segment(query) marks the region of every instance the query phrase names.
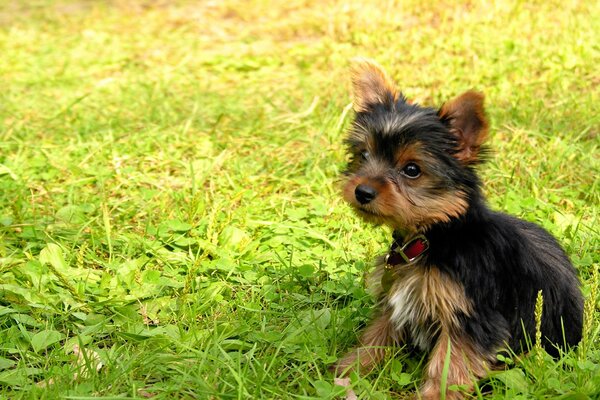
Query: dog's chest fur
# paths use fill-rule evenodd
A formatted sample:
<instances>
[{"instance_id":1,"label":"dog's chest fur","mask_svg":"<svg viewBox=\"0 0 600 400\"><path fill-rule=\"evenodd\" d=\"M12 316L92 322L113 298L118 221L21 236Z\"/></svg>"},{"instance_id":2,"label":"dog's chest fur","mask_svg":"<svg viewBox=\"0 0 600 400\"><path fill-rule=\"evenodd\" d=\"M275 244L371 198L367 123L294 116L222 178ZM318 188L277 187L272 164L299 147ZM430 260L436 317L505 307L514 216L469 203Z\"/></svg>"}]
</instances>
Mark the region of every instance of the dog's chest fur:
<instances>
[{"instance_id":1,"label":"dog's chest fur","mask_svg":"<svg viewBox=\"0 0 600 400\"><path fill-rule=\"evenodd\" d=\"M393 267L395 280L388 293L383 295L383 307L389 310L392 322L396 329L399 336L412 341L414 345L422 350L431 350L440 330L448 330L459 324L459 314L469 315L472 310L472 306L461 285L435 267L424 267L417 264L412 265L399 265ZM377 268L373 277L383 275L383 264Z\"/></svg>"}]
</instances>

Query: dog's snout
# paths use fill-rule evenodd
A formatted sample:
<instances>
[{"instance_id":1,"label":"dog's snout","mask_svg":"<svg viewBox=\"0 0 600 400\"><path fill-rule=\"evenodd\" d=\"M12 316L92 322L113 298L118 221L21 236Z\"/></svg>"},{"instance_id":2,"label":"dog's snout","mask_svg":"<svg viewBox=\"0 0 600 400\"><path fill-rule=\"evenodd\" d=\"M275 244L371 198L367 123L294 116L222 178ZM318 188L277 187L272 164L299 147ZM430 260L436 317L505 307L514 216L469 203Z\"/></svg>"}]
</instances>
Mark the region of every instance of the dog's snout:
<instances>
[{"instance_id":1,"label":"dog's snout","mask_svg":"<svg viewBox=\"0 0 600 400\"><path fill-rule=\"evenodd\" d=\"M372 187L368 185L363 184L359 184L355 189L355 196L357 201L361 204L367 204L373 200L377 196L378 192Z\"/></svg>"}]
</instances>

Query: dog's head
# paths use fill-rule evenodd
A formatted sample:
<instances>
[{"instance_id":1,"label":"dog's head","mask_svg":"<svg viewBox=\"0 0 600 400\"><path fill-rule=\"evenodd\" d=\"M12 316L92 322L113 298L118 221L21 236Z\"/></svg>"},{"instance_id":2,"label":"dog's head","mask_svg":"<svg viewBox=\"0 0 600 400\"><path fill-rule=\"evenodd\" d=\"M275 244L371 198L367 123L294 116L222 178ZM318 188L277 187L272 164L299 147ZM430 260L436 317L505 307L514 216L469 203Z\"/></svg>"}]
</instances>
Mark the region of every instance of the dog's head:
<instances>
[{"instance_id":1,"label":"dog's head","mask_svg":"<svg viewBox=\"0 0 600 400\"><path fill-rule=\"evenodd\" d=\"M439 222L446 222L465 213L469 204L469 197L479 184L472 166L480 161L481 147L487 135L488 126L483 107L484 96L477 92L469 91L446 103L438 110L409 103L382 68L370 60L358 60L353 64L352 78L354 94L353 104L356 115L349 132L347 142L351 158L346 173L347 178L343 191L344 198L367 221L389 224L393 229L416 231Z\"/></svg>"}]
</instances>

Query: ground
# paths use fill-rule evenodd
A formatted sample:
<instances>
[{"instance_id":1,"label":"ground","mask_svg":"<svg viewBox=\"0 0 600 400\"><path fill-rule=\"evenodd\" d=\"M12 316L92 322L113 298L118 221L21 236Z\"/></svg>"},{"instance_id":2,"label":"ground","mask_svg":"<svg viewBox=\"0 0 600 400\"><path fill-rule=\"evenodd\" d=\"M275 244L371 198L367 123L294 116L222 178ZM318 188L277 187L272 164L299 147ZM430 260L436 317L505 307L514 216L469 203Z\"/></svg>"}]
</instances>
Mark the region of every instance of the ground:
<instances>
[{"instance_id":1,"label":"ground","mask_svg":"<svg viewBox=\"0 0 600 400\"><path fill-rule=\"evenodd\" d=\"M269 1L59 1L27 0L0 4L0 398L237 398L242 399L333 398L343 393L327 367L352 345L372 312L363 277L375 256L386 251L391 235L385 228L365 226L340 199L339 182L346 159L342 139L351 116L348 63L355 56L373 57L388 70L408 98L434 106L470 88L484 91L491 124L489 162L480 168L491 206L542 225L559 238L579 272L588 301L584 344L556 361L543 356L505 359L511 369L497 372L472 395L479 398L595 398L600 395L600 355L597 281L591 275L600 262L598 226L600 207L598 144L599 125L600 2L568 1L425 2ZM420 383L422 359L398 350L372 375L351 378L354 391L362 399L408 398Z\"/></svg>"}]
</instances>

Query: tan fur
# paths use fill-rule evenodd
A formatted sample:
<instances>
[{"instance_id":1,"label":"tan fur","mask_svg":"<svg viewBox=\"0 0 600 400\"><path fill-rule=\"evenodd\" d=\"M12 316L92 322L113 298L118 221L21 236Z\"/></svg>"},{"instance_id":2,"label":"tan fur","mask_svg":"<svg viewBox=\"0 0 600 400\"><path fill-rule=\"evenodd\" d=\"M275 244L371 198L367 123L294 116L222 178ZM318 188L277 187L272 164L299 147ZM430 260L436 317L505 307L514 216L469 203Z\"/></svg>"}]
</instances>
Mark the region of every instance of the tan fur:
<instances>
[{"instance_id":1,"label":"tan fur","mask_svg":"<svg viewBox=\"0 0 600 400\"><path fill-rule=\"evenodd\" d=\"M372 215L361 214L365 219L390 225L393 228L418 227L422 229L433 223L446 222L465 213L468 206L465 193L461 191L451 191L431 197L423 196L420 187L430 184L426 176L422 176L413 183L408 183L401 189L395 185L382 179L371 179L366 176L354 176L346 182L343 191L344 198L358 210ZM360 205L357 201L354 194L355 188L360 184L367 184L375 188L380 193L373 201L365 205Z\"/></svg>"},{"instance_id":2,"label":"tan fur","mask_svg":"<svg viewBox=\"0 0 600 400\"><path fill-rule=\"evenodd\" d=\"M393 187L388 198L379 199L382 204L381 209L384 214L389 214L393 218L390 220L400 227L411 226L416 226L425 228L434 223L446 222L465 213L468 206L465 193L461 191L450 191L435 197L423 197L418 189L405 188L406 194L401 194Z\"/></svg>"},{"instance_id":3,"label":"tan fur","mask_svg":"<svg viewBox=\"0 0 600 400\"><path fill-rule=\"evenodd\" d=\"M469 163L477 161L480 148L487 138L489 125L486 118L484 110L484 94L473 91L467 91L456 98L444 104L440 110L440 115L446 117L451 118L452 131L456 137L460 145L460 149L455 157L465 163Z\"/></svg>"},{"instance_id":4,"label":"tan fur","mask_svg":"<svg viewBox=\"0 0 600 400\"><path fill-rule=\"evenodd\" d=\"M446 275L442 275L437 268L431 268L423 273L423 283L421 297L424 304L424 310L429 318L439 318L442 327L452 328L458 326L459 322L457 318L457 313L461 312L466 315L470 315L472 311L472 305L466 297L463 287L452 280Z\"/></svg>"},{"instance_id":5,"label":"tan fur","mask_svg":"<svg viewBox=\"0 0 600 400\"><path fill-rule=\"evenodd\" d=\"M387 351L386 347L398 343L400 338L390 321L388 312L374 320L363 333L360 339L358 348L354 349L344 356L335 366L338 376L348 375L353 369L358 361L358 365L359 371L364 373L369 371L378 363L383 359Z\"/></svg>"},{"instance_id":6,"label":"tan fur","mask_svg":"<svg viewBox=\"0 0 600 400\"><path fill-rule=\"evenodd\" d=\"M464 289L447 275L443 274L435 267L425 269L414 265L394 266L395 281L386 297L387 306L391 309L391 320L398 330L407 330L417 346L424 350L429 350L433 345L432 341L438 331L442 330L453 331L459 328L458 312L469 316L472 311L472 305L466 296Z\"/></svg>"},{"instance_id":7,"label":"tan fur","mask_svg":"<svg viewBox=\"0 0 600 400\"><path fill-rule=\"evenodd\" d=\"M422 148L421 142L416 142L409 145L400 147L395 153L394 157L397 168L401 168L410 162L420 161L423 153Z\"/></svg>"},{"instance_id":8,"label":"tan fur","mask_svg":"<svg viewBox=\"0 0 600 400\"><path fill-rule=\"evenodd\" d=\"M354 97L353 104L355 112L362 112L367 110L369 105L384 103L390 98L394 101L397 100L399 94L392 79L387 74L378 64L371 60L361 58L353 59L351 68Z\"/></svg>"},{"instance_id":9,"label":"tan fur","mask_svg":"<svg viewBox=\"0 0 600 400\"><path fill-rule=\"evenodd\" d=\"M402 340L409 340L415 345L424 350L430 350L430 358L425 373L425 381L418 397L430 400L441 398L441 381L448 340L451 344L450 363L448 372L446 388L455 385L463 386L466 391L472 391L474 381L486 375L494 358L494 354L483 354L478 351L467 337L458 335L461 330L458 314L472 315L473 307L462 286L434 267L425 268L418 265L404 265L392 267L395 280L389 292L385 294L380 286L385 265L381 259L379 264L368 280L369 285L380 300L382 308L386 310L385 314L370 325L361 338L361 347L347 354L337 365L338 372L351 370L352 366L357 364L361 372L370 371L385 355L385 349L381 347L393 344L400 344ZM446 399L464 399L463 392L446 390Z\"/></svg>"},{"instance_id":10,"label":"tan fur","mask_svg":"<svg viewBox=\"0 0 600 400\"><path fill-rule=\"evenodd\" d=\"M426 379L421 391L421 396L423 399L434 400L440 399L441 393L441 380L443 372L444 362L446 358L448 349L448 340L451 343L450 360L446 384L446 399L461 399L465 397L461 392L455 391L447 390L451 385L464 385L467 391L472 391L473 381L485 376L488 370L492 355L486 354L482 354L476 350L470 341L463 337L453 337L445 330L443 330L434 349L431 354L428 365L425 371L426 375Z\"/></svg>"},{"instance_id":11,"label":"tan fur","mask_svg":"<svg viewBox=\"0 0 600 400\"><path fill-rule=\"evenodd\" d=\"M461 286L436 268L424 268L413 265L397 266L393 269L396 279L389 293L382 293L380 285L381 276L384 270L384 263L380 264L369 278L369 282L382 300L382 307L387 311L371 323L361 337L359 347L353 350L337 363L336 370L339 375L346 375L357 365L360 372L369 372L386 354L385 346L400 344L404 340L411 339L415 345L426 344L423 348L431 350L429 362L425 372L426 379L421 391L422 398L431 399L440 399L440 384L449 339L451 343L450 367L447 378L447 387L454 385L465 385L468 390L472 388L472 382L485 375L493 358L493 354L482 354L477 351L468 338L456 335L460 328L458 312L469 316L472 312L472 306ZM463 397L460 392L447 391L447 399L458 399ZM437 334L437 341L433 341Z\"/></svg>"}]
</instances>

